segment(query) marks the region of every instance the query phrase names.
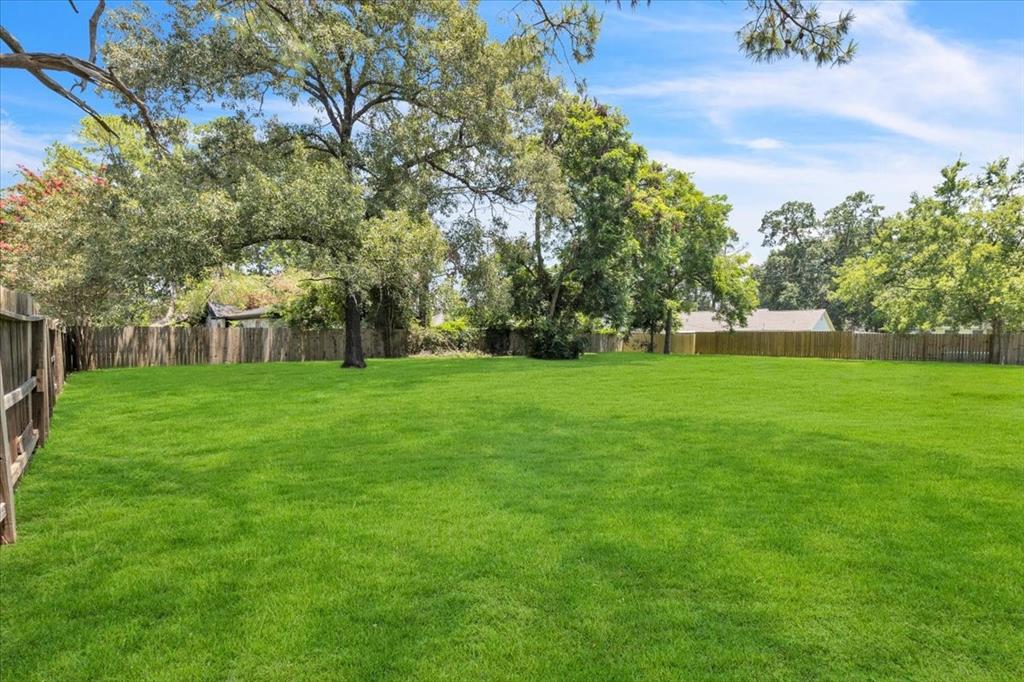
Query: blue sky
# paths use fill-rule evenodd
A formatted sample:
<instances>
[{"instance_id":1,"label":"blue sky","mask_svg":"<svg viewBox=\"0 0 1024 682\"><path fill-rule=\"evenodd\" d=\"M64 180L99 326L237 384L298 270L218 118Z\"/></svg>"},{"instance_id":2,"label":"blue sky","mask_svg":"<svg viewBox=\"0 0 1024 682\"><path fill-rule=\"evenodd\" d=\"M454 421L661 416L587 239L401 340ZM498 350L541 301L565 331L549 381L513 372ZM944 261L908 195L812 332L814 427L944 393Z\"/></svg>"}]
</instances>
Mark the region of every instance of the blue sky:
<instances>
[{"instance_id":1,"label":"blue sky","mask_svg":"<svg viewBox=\"0 0 1024 682\"><path fill-rule=\"evenodd\" d=\"M748 18L742 2L656 2L633 11L598 2L605 18L594 61L574 70L587 80L592 95L621 108L629 116L634 135L657 159L693 174L699 187L708 192L727 194L733 206L732 223L758 261L764 256L757 230L762 214L788 200L809 200L822 211L856 190L868 191L891 212L905 207L911 191L927 192L937 181L939 168L961 157L976 166L999 156L1024 159L1024 2L822 2L826 16L850 7L856 15L852 33L861 47L852 66L819 69L799 61L754 65L737 52L734 33ZM0 182L10 184L17 164L38 165L46 145L56 139L72 140L81 113L24 74L0 69ZM87 17L96 3L79 0L79 16L62 0L1 0L0 21L30 50L87 54ZM499 33L513 3L493 0L482 2L481 11ZM312 112L278 101L274 106L283 118L302 119Z\"/></svg>"}]
</instances>

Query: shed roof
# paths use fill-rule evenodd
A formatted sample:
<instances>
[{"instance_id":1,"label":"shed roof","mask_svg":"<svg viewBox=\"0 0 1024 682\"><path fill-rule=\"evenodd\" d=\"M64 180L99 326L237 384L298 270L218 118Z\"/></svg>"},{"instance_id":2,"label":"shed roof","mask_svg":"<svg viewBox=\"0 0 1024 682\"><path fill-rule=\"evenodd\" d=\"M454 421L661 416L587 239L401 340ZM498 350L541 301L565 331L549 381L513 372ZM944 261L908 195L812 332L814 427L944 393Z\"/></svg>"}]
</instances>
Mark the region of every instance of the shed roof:
<instances>
[{"instance_id":1,"label":"shed roof","mask_svg":"<svg viewBox=\"0 0 1024 682\"><path fill-rule=\"evenodd\" d=\"M748 316L746 325L734 329L744 331L812 331L824 316L829 329L834 329L826 309L786 310L757 309ZM724 331L728 329L728 325L722 321L715 319L716 311L698 311L681 315L681 331Z\"/></svg>"},{"instance_id":2,"label":"shed roof","mask_svg":"<svg viewBox=\"0 0 1024 682\"><path fill-rule=\"evenodd\" d=\"M278 316L271 306L266 306L248 309L240 309L234 306L217 303L211 301L207 303L207 313L208 317L220 319L233 320L253 319Z\"/></svg>"}]
</instances>

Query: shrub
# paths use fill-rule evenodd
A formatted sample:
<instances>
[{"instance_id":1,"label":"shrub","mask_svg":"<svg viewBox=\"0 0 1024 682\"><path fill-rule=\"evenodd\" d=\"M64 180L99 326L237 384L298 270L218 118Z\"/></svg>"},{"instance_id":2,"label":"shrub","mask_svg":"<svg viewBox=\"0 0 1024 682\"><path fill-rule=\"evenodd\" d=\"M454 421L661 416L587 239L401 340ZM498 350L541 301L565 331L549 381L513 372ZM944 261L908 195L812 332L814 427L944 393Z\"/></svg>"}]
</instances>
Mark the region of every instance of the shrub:
<instances>
[{"instance_id":1,"label":"shrub","mask_svg":"<svg viewBox=\"0 0 1024 682\"><path fill-rule=\"evenodd\" d=\"M408 339L408 353L413 354L442 354L474 352L479 350L481 342L481 331L470 327L465 319L457 319L442 323L434 327L423 327L416 325L410 328Z\"/></svg>"},{"instance_id":2,"label":"shrub","mask_svg":"<svg viewBox=\"0 0 1024 682\"><path fill-rule=\"evenodd\" d=\"M501 326L491 326L483 330L482 347L485 353L492 355L506 356L511 354L512 350L512 338L513 330L511 326L507 325Z\"/></svg>"},{"instance_id":3,"label":"shrub","mask_svg":"<svg viewBox=\"0 0 1024 682\"><path fill-rule=\"evenodd\" d=\"M552 321L544 319L536 321L527 331L528 345L528 352L531 357L546 359L576 359L588 346L587 340L580 332L577 325L572 321L560 320Z\"/></svg>"}]
</instances>

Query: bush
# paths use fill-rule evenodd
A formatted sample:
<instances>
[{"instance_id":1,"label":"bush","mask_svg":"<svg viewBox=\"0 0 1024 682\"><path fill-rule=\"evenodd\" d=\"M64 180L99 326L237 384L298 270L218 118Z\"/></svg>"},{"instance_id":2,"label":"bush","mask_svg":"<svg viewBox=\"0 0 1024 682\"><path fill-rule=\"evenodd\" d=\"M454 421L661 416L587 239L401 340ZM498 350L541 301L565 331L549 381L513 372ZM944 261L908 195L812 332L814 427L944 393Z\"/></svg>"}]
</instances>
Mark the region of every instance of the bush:
<instances>
[{"instance_id":1,"label":"bush","mask_svg":"<svg viewBox=\"0 0 1024 682\"><path fill-rule=\"evenodd\" d=\"M581 334L575 322L562 320L550 321L545 319L536 321L527 331L528 345L528 352L531 357L546 359L575 359L587 349L588 342L585 336Z\"/></svg>"},{"instance_id":2,"label":"bush","mask_svg":"<svg viewBox=\"0 0 1024 682\"><path fill-rule=\"evenodd\" d=\"M479 350L481 343L481 331L470 327L464 319L451 320L434 327L428 327L414 326L410 328L408 339L408 353L413 354L442 354L474 352Z\"/></svg>"},{"instance_id":3,"label":"bush","mask_svg":"<svg viewBox=\"0 0 1024 682\"><path fill-rule=\"evenodd\" d=\"M503 356L511 355L512 349L512 338L513 330L511 326L505 325L503 326L491 326L483 330L483 342L482 347L485 353L492 355Z\"/></svg>"}]
</instances>

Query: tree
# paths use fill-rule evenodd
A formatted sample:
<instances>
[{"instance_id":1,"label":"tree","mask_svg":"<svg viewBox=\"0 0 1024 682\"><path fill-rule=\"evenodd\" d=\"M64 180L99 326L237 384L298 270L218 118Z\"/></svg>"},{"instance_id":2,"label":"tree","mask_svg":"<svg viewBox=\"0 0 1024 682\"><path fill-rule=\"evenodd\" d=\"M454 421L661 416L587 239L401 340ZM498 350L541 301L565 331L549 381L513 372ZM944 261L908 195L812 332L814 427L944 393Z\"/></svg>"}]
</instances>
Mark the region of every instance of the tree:
<instances>
[{"instance_id":1,"label":"tree","mask_svg":"<svg viewBox=\"0 0 1024 682\"><path fill-rule=\"evenodd\" d=\"M481 221L474 216L465 215L455 222L446 233L448 248L447 259L450 267L448 285L453 297L446 311L451 317L466 317L471 324L479 328L498 328L510 326L513 314L512 283L505 270L505 264L498 247L507 240L504 223L498 222L494 229L487 230Z\"/></svg>"},{"instance_id":2,"label":"tree","mask_svg":"<svg viewBox=\"0 0 1024 682\"><path fill-rule=\"evenodd\" d=\"M834 21L823 20L817 4L800 0L747 0L746 10L756 15L736 33L743 54L757 61L771 62L792 57L814 62L819 67L826 65L839 66L851 63L858 47L848 36L855 16L850 10L840 11ZM554 37L552 44L560 47L560 55L581 64L593 56L596 33L600 20L594 8L586 3L567 2L561 12L549 12L550 0L534 0L526 3L536 10L534 18L520 17L519 21ZM625 4L635 11L640 5L652 5L651 0L605 0L615 3L621 10Z\"/></svg>"},{"instance_id":3,"label":"tree","mask_svg":"<svg viewBox=\"0 0 1024 682\"><path fill-rule=\"evenodd\" d=\"M116 136L116 132L92 106L75 93L76 88L83 91L88 83L115 94L134 112L145 127L152 142L159 148L160 135L145 103L130 89L126 86L114 72L97 62L97 30L106 6L105 0L99 0L89 21L89 57L84 59L61 53L27 52L16 37L0 24L0 39L12 52L7 54L0 54L0 67L27 71L42 84L86 113L110 134ZM47 74L47 70L75 75L79 80L73 87L67 88ZM74 0L68 0L71 9L78 14Z\"/></svg>"},{"instance_id":4,"label":"tree","mask_svg":"<svg viewBox=\"0 0 1024 682\"><path fill-rule=\"evenodd\" d=\"M407 328L414 319L424 325L428 324L433 309L431 291L434 280L441 274L446 245L440 230L425 214L414 215L398 211L390 211L365 223L366 234L361 240L361 252L355 260L361 271L358 277L365 283L359 288L368 292L369 316L385 342L385 348L391 348L390 335L395 328Z\"/></svg>"},{"instance_id":5,"label":"tree","mask_svg":"<svg viewBox=\"0 0 1024 682\"><path fill-rule=\"evenodd\" d=\"M736 241L736 233L726 225L730 207L721 196L707 196L697 189L688 174L650 162L644 170L634 195L630 212L630 222L639 243L635 264L636 280L633 303L633 326L650 330L652 352L655 329L661 326L665 333L664 353L670 352L673 321L681 310L693 310L699 303L715 309L721 318L732 324L745 321L747 313L757 305L756 286L745 256L727 253L729 246Z\"/></svg>"},{"instance_id":6,"label":"tree","mask_svg":"<svg viewBox=\"0 0 1024 682\"><path fill-rule=\"evenodd\" d=\"M835 22L822 21L816 5L797 0L748 0L748 10L756 12L756 17L737 33L741 47L748 56L760 61L770 61L795 55L822 64L842 65L851 61L857 46L846 38L853 20L851 11L841 12ZM151 141L159 147L162 135L144 99L148 91L132 89L110 68L99 62L97 48L97 36L106 7L106 0L99 0L88 22L89 57L81 58L62 53L27 52L12 33L0 24L0 39L12 52L0 55L0 67L27 71L49 89L71 102L102 125L103 119L93 107L73 91L92 84L102 91L110 92L136 116L146 129ZM541 0L524 3L535 11L531 14L517 12L521 29L540 38L547 55L558 55L581 63L593 57L601 19L593 7L585 2L563 2L555 8ZM248 5L255 8L261 7L287 20L289 16L280 7L289 0L249 0ZM72 88L66 88L46 72L74 74L79 80ZM183 71L202 67L185 59L176 62L175 68ZM74 0L67 0L71 10L79 12ZM640 0L629 0L633 10L640 4ZM615 0L621 9L624 0Z\"/></svg>"},{"instance_id":7,"label":"tree","mask_svg":"<svg viewBox=\"0 0 1024 682\"><path fill-rule=\"evenodd\" d=\"M861 254L848 260L838 274L835 298L852 307L872 306L880 314L886 328L893 331L926 330L943 326L988 325L995 335L1024 328L1024 164L1011 172L1007 158L989 164L981 174L973 178L963 175L967 164L961 160L942 170L943 182L936 186L932 196L912 196L910 209L886 221Z\"/></svg>"},{"instance_id":8,"label":"tree","mask_svg":"<svg viewBox=\"0 0 1024 682\"><path fill-rule=\"evenodd\" d=\"M775 248L758 271L759 292L762 305L777 309L826 308L834 321L843 328L875 328L878 323L869 307L853 309L832 297L835 275L847 259L862 250L882 225L882 207L874 203L872 195L856 191L819 218L812 203L788 201L778 209L765 213L760 230L764 246Z\"/></svg>"},{"instance_id":9,"label":"tree","mask_svg":"<svg viewBox=\"0 0 1024 682\"><path fill-rule=\"evenodd\" d=\"M830 279L823 240L818 230L818 222L814 206L807 202L790 201L783 204L780 208L766 213L759 229L763 236L762 246L774 248L759 271L760 297L763 304L771 308L812 308L823 307Z\"/></svg>"},{"instance_id":10,"label":"tree","mask_svg":"<svg viewBox=\"0 0 1024 682\"><path fill-rule=\"evenodd\" d=\"M546 74L544 56L548 48L536 33L514 35L502 43L488 38L486 25L473 7L454 0L399 0L350 6L297 0L241 0L188 2L172 0L168 15L156 19L147 7L138 5L111 12L107 24L111 37L102 49L105 60L135 92L144 92L156 111L169 112L216 99L228 102L247 115L257 115L268 92L295 102L307 100L319 114L313 124L282 126L310 151L310 161L339 168L324 172L337 181L357 187L363 203L362 222L395 210L421 211L452 209L458 196L508 196L512 188L509 145L518 127L528 125L536 98L558 87ZM268 238L309 240L317 246L326 246L337 256L353 258L359 253L359 226L335 224L338 233L310 233L297 220L276 220L281 231L256 230L249 243ZM346 282L346 366L364 367L359 324L364 296L354 280ZM356 271L356 262L347 262L339 277Z\"/></svg>"},{"instance_id":11,"label":"tree","mask_svg":"<svg viewBox=\"0 0 1024 682\"><path fill-rule=\"evenodd\" d=\"M836 20L831 22L823 20L817 5L799 0L747 0L747 8L756 14L755 18L741 28L737 35L741 48L748 56L757 61L771 62L795 56L807 61L814 61L817 66L830 65L839 66L851 63L856 51L856 44L847 38L854 19L852 11L841 11Z\"/></svg>"},{"instance_id":12,"label":"tree","mask_svg":"<svg viewBox=\"0 0 1024 682\"><path fill-rule=\"evenodd\" d=\"M219 188L197 187L180 171L185 151L177 142L165 154L155 155L143 129L115 117L106 117L103 125L86 118L79 136L84 142L81 151L59 143L50 146L43 170L37 174L24 168L22 181L4 193L0 241L5 252L0 271L4 283L33 292L49 313L69 321L119 323L145 321L176 288L190 278L202 278L207 264L220 261L223 248L219 236L237 222L236 206Z\"/></svg>"},{"instance_id":13,"label":"tree","mask_svg":"<svg viewBox=\"0 0 1024 682\"><path fill-rule=\"evenodd\" d=\"M576 97L561 102L557 116L552 116L535 147L549 151L557 161L554 181L533 181L533 186L548 188L532 190L537 200L532 248L506 243L504 253L517 267L511 278L518 287L519 315L525 319L553 323L561 319L569 321L577 314L606 319L614 325L625 323L629 305L632 253L636 246L626 219L632 189L645 159L645 151L631 140L625 116L609 108ZM545 251L550 251L554 260L545 262ZM564 208L554 208L562 201Z\"/></svg>"},{"instance_id":14,"label":"tree","mask_svg":"<svg viewBox=\"0 0 1024 682\"><path fill-rule=\"evenodd\" d=\"M431 282L440 274L446 247L440 231L428 216L394 211L364 223L366 234L360 239L360 252L353 260L358 270L342 278L332 274L316 273L305 282L304 293L286 307L284 317L289 324L303 328L320 329L343 327L345 322L338 312L343 309L347 286L355 283L365 295L365 316L374 325L387 353L393 347L391 334L395 329L407 328L430 311L432 300ZM328 272L337 272L337 268L329 267Z\"/></svg>"}]
</instances>

